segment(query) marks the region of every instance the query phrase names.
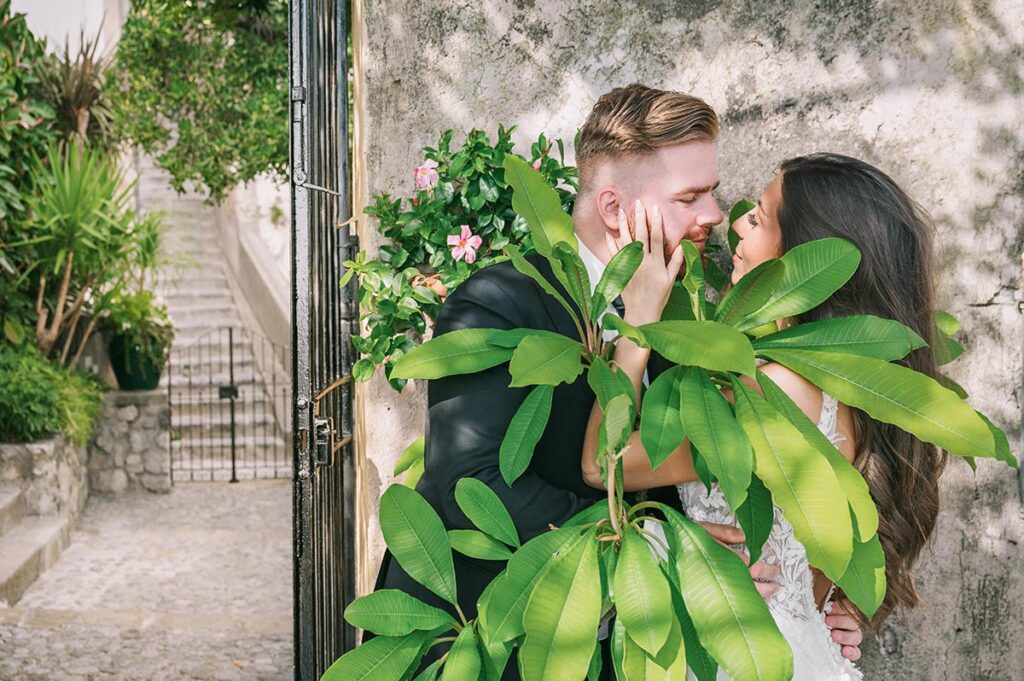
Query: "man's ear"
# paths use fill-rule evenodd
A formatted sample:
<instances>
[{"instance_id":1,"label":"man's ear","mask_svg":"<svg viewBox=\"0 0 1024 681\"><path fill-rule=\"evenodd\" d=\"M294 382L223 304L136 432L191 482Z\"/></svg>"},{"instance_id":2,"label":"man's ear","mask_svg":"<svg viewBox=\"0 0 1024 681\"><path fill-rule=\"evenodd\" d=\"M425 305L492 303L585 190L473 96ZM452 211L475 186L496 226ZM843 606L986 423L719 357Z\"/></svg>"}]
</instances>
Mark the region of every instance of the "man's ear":
<instances>
[{"instance_id":1,"label":"man's ear","mask_svg":"<svg viewBox=\"0 0 1024 681\"><path fill-rule=\"evenodd\" d=\"M598 191L595 198L598 215L602 223L608 232L613 236L618 236L619 232L619 211L622 205L622 194L619 188L612 186L605 186Z\"/></svg>"}]
</instances>

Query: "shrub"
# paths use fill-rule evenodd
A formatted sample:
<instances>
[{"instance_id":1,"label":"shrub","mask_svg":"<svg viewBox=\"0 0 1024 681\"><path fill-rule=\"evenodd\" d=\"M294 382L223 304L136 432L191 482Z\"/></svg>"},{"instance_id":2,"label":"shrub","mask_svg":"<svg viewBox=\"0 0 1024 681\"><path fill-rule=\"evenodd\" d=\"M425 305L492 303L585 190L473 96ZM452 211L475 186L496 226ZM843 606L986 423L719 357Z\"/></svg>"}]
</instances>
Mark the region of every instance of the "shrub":
<instances>
[{"instance_id":1,"label":"shrub","mask_svg":"<svg viewBox=\"0 0 1024 681\"><path fill-rule=\"evenodd\" d=\"M90 437L100 407L102 387L95 379L85 374L72 372L46 359L33 346L19 346L5 345L0 348L0 410L0 441L9 442L33 441L57 433L63 433L69 442L80 445L85 444Z\"/></svg>"}]
</instances>

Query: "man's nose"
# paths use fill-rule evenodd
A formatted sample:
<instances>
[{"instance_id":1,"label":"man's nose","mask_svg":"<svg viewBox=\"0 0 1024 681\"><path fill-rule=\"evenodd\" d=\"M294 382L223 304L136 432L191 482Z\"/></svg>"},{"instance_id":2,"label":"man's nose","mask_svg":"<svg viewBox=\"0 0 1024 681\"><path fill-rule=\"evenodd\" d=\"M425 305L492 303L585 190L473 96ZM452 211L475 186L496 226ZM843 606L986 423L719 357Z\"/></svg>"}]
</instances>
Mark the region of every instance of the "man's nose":
<instances>
[{"instance_id":1,"label":"man's nose","mask_svg":"<svg viewBox=\"0 0 1024 681\"><path fill-rule=\"evenodd\" d=\"M717 201L713 197L709 197L707 203L698 220L698 224L704 229L709 230L720 223L724 220L724 216L718 205Z\"/></svg>"}]
</instances>

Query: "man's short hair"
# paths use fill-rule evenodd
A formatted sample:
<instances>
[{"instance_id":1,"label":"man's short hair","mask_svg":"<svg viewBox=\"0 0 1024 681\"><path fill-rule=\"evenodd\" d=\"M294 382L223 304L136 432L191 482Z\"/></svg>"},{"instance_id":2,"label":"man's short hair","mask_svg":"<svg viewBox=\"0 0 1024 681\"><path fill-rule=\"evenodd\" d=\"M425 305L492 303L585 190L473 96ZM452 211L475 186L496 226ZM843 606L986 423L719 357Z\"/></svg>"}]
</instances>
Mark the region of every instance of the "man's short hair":
<instances>
[{"instance_id":1,"label":"man's short hair","mask_svg":"<svg viewBox=\"0 0 1024 681\"><path fill-rule=\"evenodd\" d=\"M713 141L718 137L719 123L714 111L703 99L683 93L660 90L635 83L624 87L616 88L600 97L580 131L576 157L580 181L580 192L589 189L599 162L607 158L635 155L641 156L665 147L693 141Z\"/></svg>"}]
</instances>

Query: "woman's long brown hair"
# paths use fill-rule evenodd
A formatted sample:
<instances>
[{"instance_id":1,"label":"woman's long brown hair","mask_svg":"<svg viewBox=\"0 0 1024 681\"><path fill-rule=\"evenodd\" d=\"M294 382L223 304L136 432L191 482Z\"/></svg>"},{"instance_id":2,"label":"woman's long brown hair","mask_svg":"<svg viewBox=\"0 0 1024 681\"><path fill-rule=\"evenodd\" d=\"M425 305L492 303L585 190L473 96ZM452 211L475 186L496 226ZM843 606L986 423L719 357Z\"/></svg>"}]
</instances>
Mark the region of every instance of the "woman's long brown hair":
<instances>
[{"instance_id":1,"label":"woman's long brown hair","mask_svg":"<svg viewBox=\"0 0 1024 681\"><path fill-rule=\"evenodd\" d=\"M932 350L936 337L932 250L933 227L927 215L889 176L865 162L835 154L818 154L790 159L782 164L782 199L778 217L781 229L783 252L808 241L828 237L842 237L860 248L861 262L854 276L824 303L798 317L797 323L849 315L873 315L898 321L912 329L930 345L913 351L898 363L938 380L939 372ZM887 592L881 605L870 621L861 616L861 625L877 631L897 606L911 608L920 602L911 570L934 530L939 507L939 478L948 458L946 453L892 425L876 421L860 410L853 409L856 449L854 464L865 478L879 512L878 532L886 563Z\"/></svg>"}]
</instances>

